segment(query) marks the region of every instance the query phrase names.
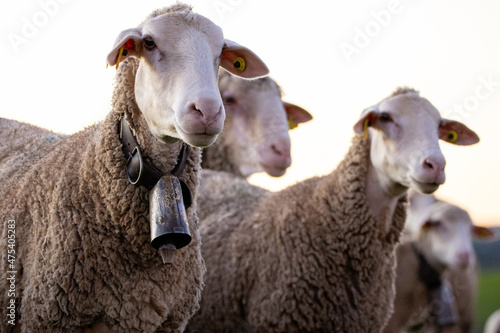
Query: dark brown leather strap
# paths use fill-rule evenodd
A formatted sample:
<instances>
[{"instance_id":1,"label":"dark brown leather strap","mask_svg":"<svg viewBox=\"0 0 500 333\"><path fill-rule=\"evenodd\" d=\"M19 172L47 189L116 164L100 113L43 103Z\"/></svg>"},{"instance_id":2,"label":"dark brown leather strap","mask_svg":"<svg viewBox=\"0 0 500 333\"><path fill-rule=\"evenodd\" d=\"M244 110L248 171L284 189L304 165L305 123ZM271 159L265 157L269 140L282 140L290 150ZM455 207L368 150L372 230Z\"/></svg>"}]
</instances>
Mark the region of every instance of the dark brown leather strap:
<instances>
[{"instance_id":1,"label":"dark brown leather strap","mask_svg":"<svg viewBox=\"0 0 500 333\"><path fill-rule=\"evenodd\" d=\"M180 177L187 163L188 151L188 147L189 147L184 141L183 144L177 160L177 162L174 168L171 173L173 176Z\"/></svg>"},{"instance_id":2,"label":"dark brown leather strap","mask_svg":"<svg viewBox=\"0 0 500 333\"><path fill-rule=\"evenodd\" d=\"M417 245L412 241L412 247L419 261L419 268L418 273L420 281L426 286L429 291L441 287L442 281L440 273L435 269L430 264L419 250Z\"/></svg>"},{"instance_id":3,"label":"dark brown leather strap","mask_svg":"<svg viewBox=\"0 0 500 333\"><path fill-rule=\"evenodd\" d=\"M164 175L154 164L150 163L143 157L138 143L124 115L120 123L119 130L119 136L122 143L122 150L127 159L126 166L126 172L130 183L134 185L141 185L146 187L150 191L160 179ZM174 176L179 178L183 171L186 165L189 151L189 146L185 143L183 143L175 166L171 173ZM180 179L186 209L191 205L192 201L191 193L188 186Z\"/></svg>"},{"instance_id":4,"label":"dark brown leather strap","mask_svg":"<svg viewBox=\"0 0 500 333\"><path fill-rule=\"evenodd\" d=\"M144 160L140 148L126 119L125 114L121 122L121 128L120 137L122 144L122 149L127 159L126 166L126 170L129 182L134 185L140 185L144 186L149 190L151 190L163 174L161 171L152 164Z\"/></svg>"}]
</instances>

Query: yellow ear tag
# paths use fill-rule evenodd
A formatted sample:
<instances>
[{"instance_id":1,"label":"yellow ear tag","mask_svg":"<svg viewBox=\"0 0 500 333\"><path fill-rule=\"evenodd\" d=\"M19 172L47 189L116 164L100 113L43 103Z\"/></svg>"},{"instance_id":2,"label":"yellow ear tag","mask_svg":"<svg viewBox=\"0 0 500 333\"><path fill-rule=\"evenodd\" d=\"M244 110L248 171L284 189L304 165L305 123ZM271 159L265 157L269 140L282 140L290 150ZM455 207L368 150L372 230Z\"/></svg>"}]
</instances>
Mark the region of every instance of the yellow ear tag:
<instances>
[{"instance_id":1,"label":"yellow ear tag","mask_svg":"<svg viewBox=\"0 0 500 333\"><path fill-rule=\"evenodd\" d=\"M294 122L292 118L288 116L287 118L288 120L289 129L292 130L298 127L298 124Z\"/></svg>"},{"instance_id":2,"label":"yellow ear tag","mask_svg":"<svg viewBox=\"0 0 500 333\"><path fill-rule=\"evenodd\" d=\"M362 137L364 141L365 140L368 139L368 132L369 120L367 119L365 119L363 126L363 133Z\"/></svg>"},{"instance_id":3,"label":"yellow ear tag","mask_svg":"<svg viewBox=\"0 0 500 333\"><path fill-rule=\"evenodd\" d=\"M124 49L124 47L122 46L119 51L118 56L116 63L116 69L117 71L120 61L120 60L122 56Z\"/></svg>"},{"instance_id":4,"label":"yellow ear tag","mask_svg":"<svg viewBox=\"0 0 500 333\"><path fill-rule=\"evenodd\" d=\"M236 57L233 62L233 65L237 72L242 72L245 70L246 64L244 59L240 57Z\"/></svg>"},{"instance_id":5,"label":"yellow ear tag","mask_svg":"<svg viewBox=\"0 0 500 333\"><path fill-rule=\"evenodd\" d=\"M457 141L458 139L458 133L456 131L452 130L450 130L448 134L448 142L453 143Z\"/></svg>"}]
</instances>

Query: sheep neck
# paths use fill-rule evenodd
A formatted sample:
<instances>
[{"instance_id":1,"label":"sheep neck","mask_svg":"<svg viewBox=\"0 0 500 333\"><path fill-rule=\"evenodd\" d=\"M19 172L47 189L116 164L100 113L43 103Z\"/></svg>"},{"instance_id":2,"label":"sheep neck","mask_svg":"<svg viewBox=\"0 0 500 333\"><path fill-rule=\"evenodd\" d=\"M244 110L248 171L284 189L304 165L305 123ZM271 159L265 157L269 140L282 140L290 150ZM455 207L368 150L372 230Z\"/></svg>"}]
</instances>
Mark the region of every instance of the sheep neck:
<instances>
[{"instance_id":1,"label":"sheep neck","mask_svg":"<svg viewBox=\"0 0 500 333\"><path fill-rule=\"evenodd\" d=\"M163 173L153 164L142 158L140 147L132 131L125 115L124 115L120 123L120 129L119 136L122 143L122 149L127 159L126 169L129 181L133 185L140 184L144 185L150 191L163 175ZM187 143L183 143L176 164L171 172L172 175L176 177L180 176L184 170L187 161L188 147ZM191 197L190 192L188 197Z\"/></svg>"},{"instance_id":2,"label":"sheep neck","mask_svg":"<svg viewBox=\"0 0 500 333\"><path fill-rule=\"evenodd\" d=\"M375 218L383 223L386 232L388 232L392 222L392 217L401 198L406 194L407 188L393 181L387 176L376 169L370 159L368 166L366 185L366 196L371 212Z\"/></svg>"},{"instance_id":3,"label":"sheep neck","mask_svg":"<svg viewBox=\"0 0 500 333\"><path fill-rule=\"evenodd\" d=\"M240 169L236 163L234 163L233 153L231 150L231 145L225 142L224 134L222 134L215 143L208 147L203 149L202 162L202 168L207 169L218 171L222 171L230 173L236 175L240 177L245 178Z\"/></svg>"},{"instance_id":4,"label":"sheep neck","mask_svg":"<svg viewBox=\"0 0 500 333\"><path fill-rule=\"evenodd\" d=\"M358 211L365 210L367 214L365 218L372 220L376 227L380 232L381 237L387 237L392 241L399 238L406 215L406 209L404 206L406 199L404 194L390 197L384 193L377 179L373 180L371 172L372 167L370 159L370 146L369 141L356 137L353 138L351 147L344 159L332 173L326 177L326 182L320 181L318 196L315 200L324 201L322 191L325 185L328 189L328 197L326 202L333 209L337 209L334 207L347 207L347 205L356 202Z\"/></svg>"}]
</instances>

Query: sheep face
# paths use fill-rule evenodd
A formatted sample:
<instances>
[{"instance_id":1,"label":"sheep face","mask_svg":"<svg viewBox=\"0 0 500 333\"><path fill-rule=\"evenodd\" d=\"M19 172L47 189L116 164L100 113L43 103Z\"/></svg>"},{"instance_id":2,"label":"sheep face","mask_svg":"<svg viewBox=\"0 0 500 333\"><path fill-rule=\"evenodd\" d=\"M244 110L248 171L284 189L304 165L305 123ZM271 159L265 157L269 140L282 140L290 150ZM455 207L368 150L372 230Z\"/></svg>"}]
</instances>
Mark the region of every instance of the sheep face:
<instances>
[{"instance_id":1,"label":"sheep face","mask_svg":"<svg viewBox=\"0 0 500 333\"><path fill-rule=\"evenodd\" d=\"M231 154L239 166L241 174L246 177L253 173L264 171L271 176L278 177L283 175L291 164L289 127L289 121L295 124L301 123L311 120L312 116L305 110L295 105L283 102L281 98L281 91L278 85L270 78L264 78L253 81L243 80L230 75L221 73L219 87L227 113L226 128L223 140L230 143Z\"/></svg>"},{"instance_id":2,"label":"sheep face","mask_svg":"<svg viewBox=\"0 0 500 333\"><path fill-rule=\"evenodd\" d=\"M468 213L464 210L456 206L443 201L439 201L432 195L424 195L411 191L409 194L409 201L408 214L405 228L409 231L413 238L418 241L419 246L426 255L426 258L436 266L446 269L459 270L464 270L470 266L474 266L475 258L472 242L472 238L487 240L492 240L496 238L495 232L488 228L474 225Z\"/></svg>"},{"instance_id":3,"label":"sheep face","mask_svg":"<svg viewBox=\"0 0 500 333\"><path fill-rule=\"evenodd\" d=\"M425 218L422 225L420 234L425 251L430 251L430 257L435 259L440 266L456 270L461 269L466 269L469 265L474 264L475 257L473 251L471 234L473 230L473 224L467 212L457 207L444 202L437 202L427 209Z\"/></svg>"},{"instance_id":4,"label":"sheep face","mask_svg":"<svg viewBox=\"0 0 500 333\"><path fill-rule=\"evenodd\" d=\"M179 12L162 14L147 20L139 27L123 31L119 36L112 51L108 56L108 64L115 65L132 55L140 60L136 75L134 92L136 103L144 116L151 132L156 138L167 143L179 138L192 146L204 147L213 143L223 128L225 112L217 85L217 72L220 65L235 75L254 77L266 75L268 70L261 60L249 50L233 42L224 39L220 28L204 17L193 13L189 9Z\"/></svg>"},{"instance_id":5,"label":"sheep face","mask_svg":"<svg viewBox=\"0 0 500 333\"><path fill-rule=\"evenodd\" d=\"M376 176L381 184L385 185L385 191L402 193L409 188L413 188L422 193L433 193L445 180L445 160L439 146L439 139L461 145L469 145L479 141L477 135L461 123L442 119L436 108L427 100L419 96L416 91L394 95L381 102L378 106L367 109L362 115L361 119L355 126L355 131L360 134L366 133L371 141L370 152L371 162L376 172Z\"/></svg>"}]
</instances>

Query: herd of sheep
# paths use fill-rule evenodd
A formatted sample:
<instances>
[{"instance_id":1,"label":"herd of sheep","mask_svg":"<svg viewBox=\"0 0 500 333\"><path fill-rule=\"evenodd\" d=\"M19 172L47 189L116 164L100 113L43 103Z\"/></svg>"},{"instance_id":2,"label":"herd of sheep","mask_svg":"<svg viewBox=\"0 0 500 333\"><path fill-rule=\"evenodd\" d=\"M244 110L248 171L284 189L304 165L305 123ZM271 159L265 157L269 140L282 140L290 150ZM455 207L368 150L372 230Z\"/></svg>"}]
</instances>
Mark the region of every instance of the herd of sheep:
<instances>
[{"instance_id":1,"label":"herd of sheep","mask_svg":"<svg viewBox=\"0 0 500 333\"><path fill-rule=\"evenodd\" d=\"M73 135L63 135L12 120L0 119L0 200L1 247L6 250L12 229L6 223L15 223L15 268L0 264L1 295L7 295L15 279L15 296L0 298L2 332L402 332L413 329L429 332L471 332L478 267L472 247L472 236L493 236L488 229L475 227L466 211L429 195L445 182L445 159L439 147L439 139L457 145L477 144L479 137L462 123L442 118L437 109L414 89L403 87L363 111L355 125L350 147L341 163L329 174L300 182L276 193L251 185L246 177L261 170L278 178L291 165L289 129L312 119L308 111L282 100L281 88L268 75L267 66L251 50L224 38L220 27L180 3L155 11L139 26L120 32L107 58L107 64L117 68L111 110L103 121ZM167 265L151 243L149 182L169 178L180 180L184 197L185 209L177 191L166 192L164 200L182 211L164 213L188 224L189 245L172 247L176 255ZM123 125L138 144L131 153L124 148ZM499 314L488 323L487 333L500 331ZM131 180L131 165L137 162L137 181ZM4 320L14 315L15 323Z\"/></svg>"}]
</instances>

